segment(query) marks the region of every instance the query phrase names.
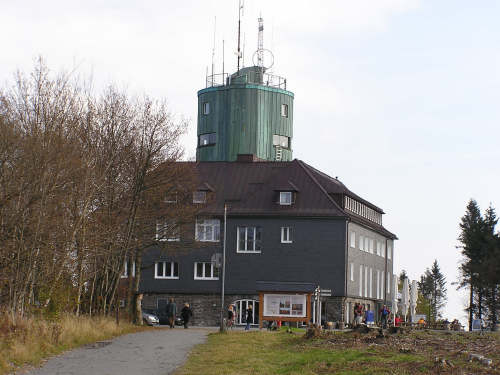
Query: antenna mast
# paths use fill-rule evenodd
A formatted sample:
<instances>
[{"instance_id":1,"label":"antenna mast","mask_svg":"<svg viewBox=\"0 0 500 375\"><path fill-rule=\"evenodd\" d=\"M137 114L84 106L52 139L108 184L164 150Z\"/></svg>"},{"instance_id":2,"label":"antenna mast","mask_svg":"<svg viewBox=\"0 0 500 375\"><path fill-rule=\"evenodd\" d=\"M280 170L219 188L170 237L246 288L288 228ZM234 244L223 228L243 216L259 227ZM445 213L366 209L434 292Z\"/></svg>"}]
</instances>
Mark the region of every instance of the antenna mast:
<instances>
[{"instance_id":1,"label":"antenna mast","mask_svg":"<svg viewBox=\"0 0 500 375\"><path fill-rule=\"evenodd\" d=\"M241 18L243 11L244 4L244 0L239 0L238 20L238 40L237 59L237 71L241 70L240 69L240 62L241 54L240 45L241 25Z\"/></svg>"},{"instance_id":2,"label":"antenna mast","mask_svg":"<svg viewBox=\"0 0 500 375\"><path fill-rule=\"evenodd\" d=\"M263 35L264 25L262 16L261 15L258 19L258 37L257 58L257 66L263 68L264 66L264 61L263 40Z\"/></svg>"},{"instance_id":3,"label":"antenna mast","mask_svg":"<svg viewBox=\"0 0 500 375\"><path fill-rule=\"evenodd\" d=\"M213 42L212 59L212 79L214 79L214 61L215 55L216 37L216 15L214 18L214 37Z\"/></svg>"}]
</instances>

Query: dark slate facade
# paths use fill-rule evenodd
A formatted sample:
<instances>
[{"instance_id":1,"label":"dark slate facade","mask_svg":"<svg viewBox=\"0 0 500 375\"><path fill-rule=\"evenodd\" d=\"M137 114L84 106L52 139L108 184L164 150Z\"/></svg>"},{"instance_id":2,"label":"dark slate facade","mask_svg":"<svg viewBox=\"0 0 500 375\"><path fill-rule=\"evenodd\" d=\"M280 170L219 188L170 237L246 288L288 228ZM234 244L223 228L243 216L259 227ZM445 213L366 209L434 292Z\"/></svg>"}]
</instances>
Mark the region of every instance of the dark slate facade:
<instances>
[{"instance_id":1,"label":"dark slate facade","mask_svg":"<svg viewBox=\"0 0 500 375\"><path fill-rule=\"evenodd\" d=\"M200 191L204 191L209 198L205 204L200 204L199 218L219 219L221 240L213 242L195 241L193 247L178 251L173 250L177 244L164 243L146 250L143 260L140 290L144 294L143 307L162 309L166 299L172 297L180 304L187 302L191 304L195 314L194 325L218 325L220 307L221 273L218 278L198 280L195 276L197 262L210 263L214 253L222 253L224 234L223 212L225 203L228 208L227 223L225 305L237 302L237 307L243 309L251 302L257 308L258 285L264 282L283 282L313 284L332 291L332 297L324 298L322 306L324 320L349 321L353 302L360 301L375 310L385 297L390 301L390 294L374 295L372 289L378 284L374 277L382 272L392 275L392 260L370 252L370 241L392 241L397 238L381 225L382 210L349 191L341 182L324 174L301 161L279 162L256 161L248 155L235 162L202 162L192 163L198 174ZM260 251L243 252L238 249L238 228L260 228ZM177 278L155 279L155 265L159 262L176 262ZM195 238L195 222L181 231L180 242L192 243ZM362 238L368 239L368 251L358 249L358 244L350 243L353 232L363 233ZM292 193L292 204L279 204L280 192ZM362 271L372 275L372 281L359 280L359 266ZM282 228L290 228L290 241L283 243ZM353 281L350 268L354 268L356 277ZM251 241L239 246L254 246ZM381 291L379 277L377 293ZM359 294L359 283L364 287Z\"/></svg>"}]
</instances>

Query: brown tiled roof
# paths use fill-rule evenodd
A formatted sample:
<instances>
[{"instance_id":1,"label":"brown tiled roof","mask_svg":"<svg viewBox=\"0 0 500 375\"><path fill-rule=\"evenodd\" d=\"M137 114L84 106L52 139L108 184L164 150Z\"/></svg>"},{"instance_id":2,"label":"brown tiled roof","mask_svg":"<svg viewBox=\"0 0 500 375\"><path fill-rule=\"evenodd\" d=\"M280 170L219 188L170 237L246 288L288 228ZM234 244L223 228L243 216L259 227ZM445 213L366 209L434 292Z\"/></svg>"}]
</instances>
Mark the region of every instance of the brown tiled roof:
<instances>
[{"instance_id":1,"label":"brown tiled roof","mask_svg":"<svg viewBox=\"0 0 500 375\"><path fill-rule=\"evenodd\" d=\"M193 163L197 171L200 186L210 186L214 192L212 200L201 210L201 214L214 215L222 215L224 211L224 204L228 203L229 215L234 216L258 215L269 216L337 217L351 220L361 225L369 227L390 238L397 237L382 226L355 214L343 210L336 201L332 198L332 194L346 194L360 201L379 212L384 213L381 209L351 192L342 182L323 173L300 160L296 159L289 162L273 162L269 161L247 162L199 162ZM295 202L289 206L277 204L279 191L295 191Z\"/></svg>"}]
</instances>

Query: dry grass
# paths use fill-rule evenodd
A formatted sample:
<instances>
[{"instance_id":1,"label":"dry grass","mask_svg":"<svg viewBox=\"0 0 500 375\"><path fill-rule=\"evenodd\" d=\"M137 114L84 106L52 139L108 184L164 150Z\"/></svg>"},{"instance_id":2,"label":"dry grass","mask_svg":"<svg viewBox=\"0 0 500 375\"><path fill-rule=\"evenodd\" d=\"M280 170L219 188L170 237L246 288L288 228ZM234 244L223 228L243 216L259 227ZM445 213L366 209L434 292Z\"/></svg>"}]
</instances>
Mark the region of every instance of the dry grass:
<instances>
[{"instance_id":1,"label":"dry grass","mask_svg":"<svg viewBox=\"0 0 500 375\"><path fill-rule=\"evenodd\" d=\"M24 365L38 365L45 358L79 346L143 329L122 321L118 326L113 319L104 317L76 317L71 315L63 316L60 320L53 322L40 319L18 319L14 322L9 316L0 314L0 375L4 375Z\"/></svg>"}]
</instances>

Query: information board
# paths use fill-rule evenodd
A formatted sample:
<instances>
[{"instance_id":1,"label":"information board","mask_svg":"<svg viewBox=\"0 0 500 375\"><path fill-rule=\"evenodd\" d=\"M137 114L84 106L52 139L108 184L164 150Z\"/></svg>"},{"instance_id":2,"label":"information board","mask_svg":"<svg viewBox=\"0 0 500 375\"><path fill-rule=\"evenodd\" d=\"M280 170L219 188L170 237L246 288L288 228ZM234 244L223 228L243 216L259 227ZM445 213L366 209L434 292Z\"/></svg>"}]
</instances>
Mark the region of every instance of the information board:
<instances>
[{"instance_id":1,"label":"information board","mask_svg":"<svg viewBox=\"0 0 500 375\"><path fill-rule=\"evenodd\" d=\"M291 317L306 317L306 295L276 294L264 294L264 316Z\"/></svg>"}]
</instances>

